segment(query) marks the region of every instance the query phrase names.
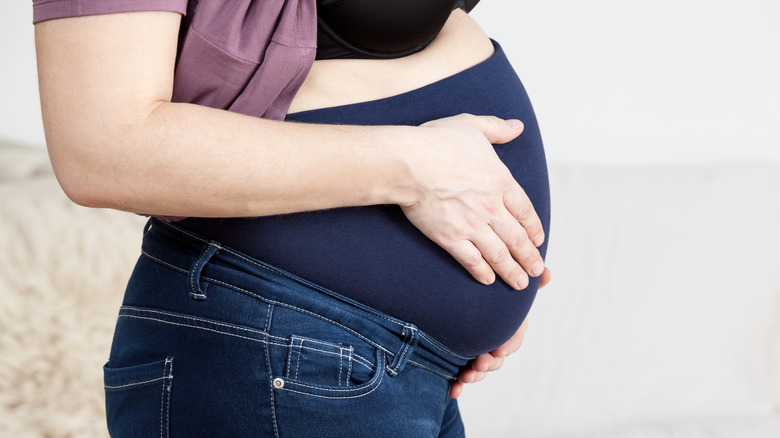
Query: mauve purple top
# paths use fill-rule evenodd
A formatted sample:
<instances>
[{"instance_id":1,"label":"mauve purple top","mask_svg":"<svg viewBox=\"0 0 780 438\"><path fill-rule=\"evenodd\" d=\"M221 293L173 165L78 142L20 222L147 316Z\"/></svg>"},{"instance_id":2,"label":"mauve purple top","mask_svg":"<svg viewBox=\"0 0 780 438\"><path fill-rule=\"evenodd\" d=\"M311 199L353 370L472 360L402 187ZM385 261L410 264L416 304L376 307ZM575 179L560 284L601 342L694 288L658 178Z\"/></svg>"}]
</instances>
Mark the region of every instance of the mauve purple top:
<instances>
[{"instance_id":1,"label":"mauve purple top","mask_svg":"<svg viewBox=\"0 0 780 438\"><path fill-rule=\"evenodd\" d=\"M316 54L317 25L316 0L57 0L33 0L33 23L59 18L138 11L170 11L184 14L174 81L173 101L192 103L270 119L283 120L291 102L308 74Z\"/></svg>"}]
</instances>

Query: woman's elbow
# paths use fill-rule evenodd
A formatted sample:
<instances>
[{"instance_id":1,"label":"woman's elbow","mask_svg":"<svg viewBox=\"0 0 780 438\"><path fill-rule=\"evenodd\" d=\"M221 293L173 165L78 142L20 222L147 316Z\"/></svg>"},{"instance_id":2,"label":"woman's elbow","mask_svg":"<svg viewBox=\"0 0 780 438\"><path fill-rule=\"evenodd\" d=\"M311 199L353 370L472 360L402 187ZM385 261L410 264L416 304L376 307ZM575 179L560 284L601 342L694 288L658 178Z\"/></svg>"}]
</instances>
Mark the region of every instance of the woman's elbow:
<instances>
[{"instance_id":1,"label":"woman's elbow","mask_svg":"<svg viewBox=\"0 0 780 438\"><path fill-rule=\"evenodd\" d=\"M95 175L91 174L89 170L63 159L58 160L52 159L52 165L55 175L60 186L67 197L73 202L83 207L101 208L106 207L106 200L107 196L106 192L107 184L100 183L100 178Z\"/></svg>"},{"instance_id":2,"label":"woman's elbow","mask_svg":"<svg viewBox=\"0 0 780 438\"><path fill-rule=\"evenodd\" d=\"M118 171L111 171L109 162L97 148L86 145L75 147L72 143L59 139L47 139L47 146L53 170L60 186L67 197L73 202L81 206L95 208L115 208L117 197L117 185L120 184Z\"/></svg>"}]
</instances>

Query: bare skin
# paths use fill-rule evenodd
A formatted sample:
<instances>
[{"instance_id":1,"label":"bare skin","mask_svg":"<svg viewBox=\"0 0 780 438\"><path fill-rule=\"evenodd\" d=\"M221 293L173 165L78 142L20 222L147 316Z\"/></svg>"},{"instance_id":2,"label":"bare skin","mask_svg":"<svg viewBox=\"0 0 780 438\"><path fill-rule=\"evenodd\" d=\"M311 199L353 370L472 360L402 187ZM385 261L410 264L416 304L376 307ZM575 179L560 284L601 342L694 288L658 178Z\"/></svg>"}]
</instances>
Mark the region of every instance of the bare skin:
<instances>
[{"instance_id":1,"label":"bare skin","mask_svg":"<svg viewBox=\"0 0 780 438\"><path fill-rule=\"evenodd\" d=\"M311 71L289 109L290 113L313 109L349 104L393 96L427 85L469 68L490 57L495 50L488 37L476 22L461 10L455 10L436 38L422 51L403 58L377 60L373 59L340 59L315 61Z\"/></svg>"},{"instance_id":2,"label":"bare skin","mask_svg":"<svg viewBox=\"0 0 780 438\"><path fill-rule=\"evenodd\" d=\"M82 205L164 216L233 217L270 215L347 206L398 204L416 228L451 254L478 281L489 285L499 276L518 290L527 287L529 276L541 276L545 269L537 248L544 240L542 225L526 195L494 152L492 145L509 142L522 132L522 122L468 114L432 121L420 127L385 126L379 127L312 125L270 121L195 105L171 102L176 45L181 16L166 12L138 12L52 20L36 25L36 45L43 117L48 149L58 179L68 197ZM296 111L363 101L401 93L450 76L489 57L494 49L482 31L466 14L456 10L434 43L418 54L392 61L346 60L318 61L290 109Z\"/></svg>"}]
</instances>

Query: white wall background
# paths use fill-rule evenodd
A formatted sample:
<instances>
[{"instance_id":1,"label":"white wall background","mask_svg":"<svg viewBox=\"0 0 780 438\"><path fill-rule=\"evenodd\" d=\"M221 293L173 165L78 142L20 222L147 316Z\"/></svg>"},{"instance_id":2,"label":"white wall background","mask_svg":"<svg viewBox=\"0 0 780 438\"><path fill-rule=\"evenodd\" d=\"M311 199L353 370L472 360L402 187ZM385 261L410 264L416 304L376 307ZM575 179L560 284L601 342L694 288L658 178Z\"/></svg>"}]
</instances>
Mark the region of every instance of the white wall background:
<instances>
[{"instance_id":1,"label":"white wall background","mask_svg":"<svg viewBox=\"0 0 780 438\"><path fill-rule=\"evenodd\" d=\"M772 0L657 0L652 2L633 0L540 0L506 1L486 0L475 9L475 15L492 36L503 42L535 102L551 160L581 160L603 162L676 162L780 159L780 25L780 2Z\"/></svg>"},{"instance_id":2,"label":"white wall background","mask_svg":"<svg viewBox=\"0 0 780 438\"><path fill-rule=\"evenodd\" d=\"M652 2L633 0L484 0L472 13L488 32L504 46L534 100L547 145L549 160L625 163L780 160L780 2L773 0L657 0ZM0 68L0 139L40 146L44 143L38 105L30 0L12 0L0 5L0 40L3 64Z\"/></svg>"},{"instance_id":3,"label":"white wall background","mask_svg":"<svg viewBox=\"0 0 780 438\"><path fill-rule=\"evenodd\" d=\"M0 141L4 140L16 143L39 146L44 146L44 140L37 88L37 77L35 60L31 0L5 0L0 5Z\"/></svg>"}]
</instances>

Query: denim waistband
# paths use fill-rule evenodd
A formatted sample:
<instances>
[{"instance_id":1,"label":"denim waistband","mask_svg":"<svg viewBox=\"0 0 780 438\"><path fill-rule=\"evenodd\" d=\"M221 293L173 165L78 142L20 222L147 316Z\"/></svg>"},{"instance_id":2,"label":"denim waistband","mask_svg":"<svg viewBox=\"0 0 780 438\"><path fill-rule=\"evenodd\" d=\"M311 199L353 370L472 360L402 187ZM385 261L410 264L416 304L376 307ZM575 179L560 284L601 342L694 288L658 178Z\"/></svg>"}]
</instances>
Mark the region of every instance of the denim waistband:
<instances>
[{"instance_id":1,"label":"denim waistband","mask_svg":"<svg viewBox=\"0 0 780 438\"><path fill-rule=\"evenodd\" d=\"M207 239L168 222L152 217L146 226L142 247L143 254L151 259L176 270L187 273L189 292L194 299L207 299L202 285L205 281L224 284L269 303L291 307L327 319L385 352L388 357L387 371L391 376L401 372L405 365L412 365L435 373L449 380L455 380L460 368L472 358L457 354L411 324L390 316L223 245L216 241ZM249 325L256 320L256 316L238 313L230 316L232 322L241 324L244 317Z\"/></svg>"}]
</instances>

